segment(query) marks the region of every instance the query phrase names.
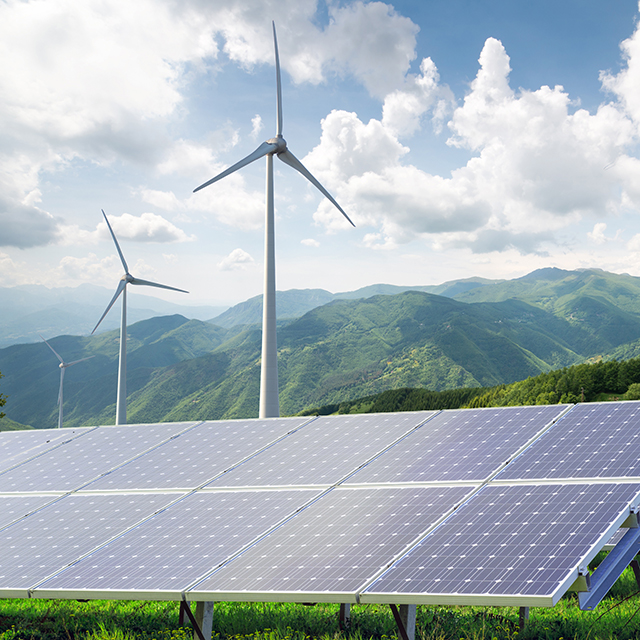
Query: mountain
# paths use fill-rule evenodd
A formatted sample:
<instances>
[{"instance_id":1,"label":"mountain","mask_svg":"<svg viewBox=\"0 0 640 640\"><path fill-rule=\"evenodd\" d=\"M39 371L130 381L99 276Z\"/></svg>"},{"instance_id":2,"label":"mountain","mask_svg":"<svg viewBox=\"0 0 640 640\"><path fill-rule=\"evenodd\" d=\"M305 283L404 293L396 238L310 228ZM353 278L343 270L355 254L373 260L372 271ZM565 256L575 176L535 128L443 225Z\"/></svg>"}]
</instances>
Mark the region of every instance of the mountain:
<instances>
[{"instance_id":1,"label":"mountain","mask_svg":"<svg viewBox=\"0 0 640 640\"><path fill-rule=\"evenodd\" d=\"M39 285L25 285L13 287L0 287L0 347L23 342L40 342L39 332L46 337L67 334L86 335L90 333L113 295L113 290L88 284L83 284L77 287L50 288ZM128 315L130 323L161 315L170 315L178 313L186 317L204 320L224 310L224 307L206 306L192 306L172 303L150 296L143 295L134 290L128 297ZM106 316L100 328L101 332L119 327L120 317L117 309Z\"/></svg>"},{"instance_id":2,"label":"mountain","mask_svg":"<svg viewBox=\"0 0 640 640\"><path fill-rule=\"evenodd\" d=\"M502 282L473 280L442 284L438 289L455 297L410 290L395 294L351 299L348 295L379 290L389 291L387 284L336 296L320 290L289 293L290 311L321 302L325 293L335 299L288 321L281 317L278 328L280 397L282 415L295 414L307 407L341 403L387 390L414 386L435 391L465 387L485 387L508 383L595 358L607 359L619 354L637 354L640 350L640 279L593 270L570 272L550 268L515 280ZM236 324L230 314L227 328L175 315L144 320L129 327L128 391L129 422L144 422L251 417L258 414L261 333L259 323L249 323L258 297L244 308L244 322ZM92 355L97 357L70 369L65 380L65 425L106 424L114 421L117 369L118 331L88 337L60 336L51 342L66 360ZM11 346L0 350L0 392L9 396L4 410L12 420L38 427L54 426L59 372L54 358L43 343Z\"/></svg>"},{"instance_id":3,"label":"mountain","mask_svg":"<svg viewBox=\"0 0 640 640\"><path fill-rule=\"evenodd\" d=\"M276 296L277 317L282 320L297 318L312 310L335 300L349 300L367 298L377 295L395 295L408 291L419 291L452 297L475 288L497 283L501 281L478 278L469 279L447 282L440 285L410 286L402 286L383 284L370 285L353 291L334 293L321 289L314 289L277 291ZM223 327L260 324L262 318L262 294L234 306L209 321Z\"/></svg>"}]
</instances>

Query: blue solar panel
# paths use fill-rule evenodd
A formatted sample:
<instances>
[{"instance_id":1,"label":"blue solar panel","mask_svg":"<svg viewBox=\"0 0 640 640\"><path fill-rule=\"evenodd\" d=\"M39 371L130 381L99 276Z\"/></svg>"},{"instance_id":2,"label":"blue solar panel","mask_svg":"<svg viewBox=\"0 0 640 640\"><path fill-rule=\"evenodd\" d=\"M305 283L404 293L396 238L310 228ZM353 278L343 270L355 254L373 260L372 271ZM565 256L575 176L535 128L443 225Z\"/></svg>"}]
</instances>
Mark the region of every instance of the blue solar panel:
<instances>
[{"instance_id":1,"label":"blue solar panel","mask_svg":"<svg viewBox=\"0 0 640 640\"><path fill-rule=\"evenodd\" d=\"M348 479L346 484L372 483L442 481L476 481L485 479L496 470L568 408L566 404L546 406L512 407L444 411L427 422Z\"/></svg>"},{"instance_id":2,"label":"blue solar panel","mask_svg":"<svg viewBox=\"0 0 640 640\"><path fill-rule=\"evenodd\" d=\"M180 592L256 538L318 495L318 491L300 490L232 492L200 492L191 494L43 584L37 591L38 597L55 597L56 590L76 590L105 592L146 591L158 590Z\"/></svg>"},{"instance_id":3,"label":"blue solar panel","mask_svg":"<svg viewBox=\"0 0 640 640\"><path fill-rule=\"evenodd\" d=\"M629 513L629 508L640 502L640 484L604 484L595 484L486 486L370 586L363 601L384 601L384 594L419 594L423 596L454 595L486 597L484 604L491 604L494 596L544 596L555 603L575 579L578 566L587 563Z\"/></svg>"},{"instance_id":4,"label":"blue solar panel","mask_svg":"<svg viewBox=\"0 0 640 640\"><path fill-rule=\"evenodd\" d=\"M406 433L410 432L436 412L420 412L416 413L396 413L326 416L320 417L247 461L238 467L211 483L211 487L326 485L334 484L366 462Z\"/></svg>"},{"instance_id":5,"label":"blue solar panel","mask_svg":"<svg viewBox=\"0 0 640 640\"><path fill-rule=\"evenodd\" d=\"M627 478L640 477L640 402L608 402L577 405L536 442L511 463L497 476L497 480L532 479L593 478Z\"/></svg>"},{"instance_id":6,"label":"blue solar panel","mask_svg":"<svg viewBox=\"0 0 640 640\"><path fill-rule=\"evenodd\" d=\"M88 485L87 490L196 488L255 453L265 446L308 422L310 418L280 418L257 420L235 420L206 422L180 435Z\"/></svg>"},{"instance_id":7,"label":"blue solar panel","mask_svg":"<svg viewBox=\"0 0 640 640\"><path fill-rule=\"evenodd\" d=\"M60 499L0 531L0 595L7 597L26 597L26 590L126 529L179 497L174 494L102 495L80 495L74 494Z\"/></svg>"},{"instance_id":8,"label":"blue solar panel","mask_svg":"<svg viewBox=\"0 0 640 640\"><path fill-rule=\"evenodd\" d=\"M198 423L165 423L152 425L135 425L104 427L89 430L78 437L66 441L59 446L0 474L0 493L19 492L68 491L76 489L132 458Z\"/></svg>"},{"instance_id":9,"label":"blue solar panel","mask_svg":"<svg viewBox=\"0 0 640 640\"><path fill-rule=\"evenodd\" d=\"M71 429L73 428L0 432L0 473L47 450L57 446L63 442L74 438L89 431L95 427Z\"/></svg>"},{"instance_id":10,"label":"blue solar panel","mask_svg":"<svg viewBox=\"0 0 640 640\"><path fill-rule=\"evenodd\" d=\"M468 495L471 488L460 487L436 487L348 489L339 487L325 495L195 587L192 592L212 594L214 599L242 599L247 592L293 594L292 599L299 599L301 594L355 592L364 582L386 566L440 518Z\"/></svg>"},{"instance_id":11,"label":"blue solar panel","mask_svg":"<svg viewBox=\"0 0 640 640\"><path fill-rule=\"evenodd\" d=\"M28 515L39 508L56 499L56 497L35 495L7 496L0 496L0 529Z\"/></svg>"}]
</instances>

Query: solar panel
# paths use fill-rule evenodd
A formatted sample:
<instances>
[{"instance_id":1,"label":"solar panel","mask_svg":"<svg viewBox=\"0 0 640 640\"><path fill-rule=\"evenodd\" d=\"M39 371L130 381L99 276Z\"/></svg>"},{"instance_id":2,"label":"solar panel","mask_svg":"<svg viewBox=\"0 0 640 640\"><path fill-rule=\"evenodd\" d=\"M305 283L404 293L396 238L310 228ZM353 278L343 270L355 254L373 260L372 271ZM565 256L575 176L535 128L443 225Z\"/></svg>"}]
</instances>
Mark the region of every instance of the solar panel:
<instances>
[{"instance_id":1,"label":"solar panel","mask_svg":"<svg viewBox=\"0 0 640 640\"><path fill-rule=\"evenodd\" d=\"M319 417L311 423L275 444L210 484L214 487L263 486L333 485L409 431L415 428L436 413L432 412L344 415Z\"/></svg>"},{"instance_id":2,"label":"solar panel","mask_svg":"<svg viewBox=\"0 0 640 640\"><path fill-rule=\"evenodd\" d=\"M131 526L177 498L175 494L150 494L84 495L74 494L62 498L6 528L0 532L0 597L28 597L28 589Z\"/></svg>"},{"instance_id":3,"label":"solar panel","mask_svg":"<svg viewBox=\"0 0 640 640\"><path fill-rule=\"evenodd\" d=\"M494 472L521 448L567 409L568 405L552 405L548 406L510 407L484 409L443 411L414 431L348 479L345 484L374 483L442 481L477 481L485 479Z\"/></svg>"},{"instance_id":4,"label":"solar panel","mask_svg":"<svg viewBox=\"0 0 640 640\"><path fill-rule=\"evenodd\" d=\"M0 529L22 518L48 503L56 499L55 497L34 495L6 496L0 495Z\"/></svg>"},{"instance_id":5,"label":"solar panel","mask_svg":"<svg viewBox=\"0 0 640 640\"><path fill-rule=\"evenodd\" d=\"M63 444L0 474L0 493L32 491L36 492L53 491L62 492L76 489L120 464L198 423L163 423L152 425L135 425L102 427L89 430L80 436L64 442Z\"/></svg>"},{"instance_id":6,"label":"solar panel","mask_svg":"<svg viewBox=\"0 0 640 640\"><path fill-rule=\"evenodd\" d=\"M255 453L265 446L308 422L310 418L282 418L255 420L234 420L206 422L186 432L91 483L84 489L97 491L106 490L186 488L196 488Z\"/></svg>"},{"instance_id":7,"label":"solar panel","mask_svg":"<svg viewBox=\"0 0 640 640\"><path fill-rule=\"evenodd\" d=\"M94 597L140 598L140 592L154 593L156 598L163 591L165 596L180 599L181 591L316 496L319 492L311 490L283 490L248 492L197 492L186 497L43 584L34 594L38 597L55 597L59 591L81 591Z\"/></svg>"},{"instance_id":8,"label":"solar panel","mask_svg":"<svg viewBox=\"0 0 640 640\"><path fill-rule=\"evenodd\" d=\"M628 515L630 506L637 505L640 498L640 484L601 484L594 484L486 486L386 572L361 595L361 602L443 603L460 604L553 606L575 580L579 565L586 565Z\"/></svg>"},{"instance_id":9,"label":"solar panel","mask_svg":"<svg viewBox=\"0 0 640 640\"><path fill-rule=\"evenodd\" d=\"M191 590L189 595L195 599L244 600L251 593L250 599L302 600L344 602L346 598L354 602L357 588L387 565L439 519L469 494L470 487L422 487L406 488L334 489L312 504Z\"/></svg>"},{"instance_id":10,"label":"solar panel","mask_svg":"<svg viewBox=\"0 0 640 640\"><path fill-rule=\"evenodd\" d=\"M96 427L74 429L70 428L55 429L0 432L0 473L34 456L58 445L65 440L72 439Z\"/></svg>"},{"instance_id":11,"label":"solar panel","mask_svg":"<svg viewBox=\"0 0 640 640\"><path fill-rule=\"evenodd\" d=\"M500 480L582 478L623 478L640 477L640 402L608 402L577 405L535 443L517 458L496 477Z\"/></svg>"}]
</instances>

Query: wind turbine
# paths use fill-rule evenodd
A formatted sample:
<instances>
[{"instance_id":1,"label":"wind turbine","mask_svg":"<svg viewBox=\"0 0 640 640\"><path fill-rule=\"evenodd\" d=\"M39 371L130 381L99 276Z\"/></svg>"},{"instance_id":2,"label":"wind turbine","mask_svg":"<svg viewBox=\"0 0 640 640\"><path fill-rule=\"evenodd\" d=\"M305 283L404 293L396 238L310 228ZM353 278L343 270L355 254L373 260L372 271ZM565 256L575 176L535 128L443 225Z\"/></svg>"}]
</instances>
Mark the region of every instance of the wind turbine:
<instances>
[{"instance_id":1,"label":"wind turbine","mask_svg":"<svg viewBox=\"0 0 640 640\"><path fill-rule=\"evenodd\" d=\"M92 332L93 334L118 298L122 293L122 306L120 336L118 380L116 414L116 425L125 425L127 420L126 415L126 290L127 284L142 285L188 293L188 291L136 278L130 274L126 261L106 215L102 209L103 215L115 245L125 271L118 284L115 294Z\"/></svg>"},{"instance_id":2,"label":"wind turbine","mask_svg":"<svg viewBox=\"0 0 640 640\"><path fill-rule=\"evenodd\" d=\"M303 175L310 182L336 207L353 226L355 225L336 201L320 183L289 150L282 134L283 124L281 79L275 22L272 22L275 56L277 95L277 112L276 137L263 142L254 152L195 189L194 193L229 175L241 168L261 158L266 156L266 200L265 233L264 278L262 340L260 399L259 418L279 417L276 327L276 306L274 222L273 155L277 157Z\"/></svg>"},{"instance_id":3,"label":"wind turbine","mask_svg":"<svg viewBox=\"0 0 640 640\"><path fill-rule=\"evenodd\" d=\"M43 338L43 336L39 334L42 339L56 356L60 362L59 366L60 370L60 382L58 398L59 411L58 424L58 428L62 428L63 424L63 381L66 368L92 358L95 356L86 357L69 363L65 363L61 356L56 352L47 340Z\"/></svg>"}]
</instances>

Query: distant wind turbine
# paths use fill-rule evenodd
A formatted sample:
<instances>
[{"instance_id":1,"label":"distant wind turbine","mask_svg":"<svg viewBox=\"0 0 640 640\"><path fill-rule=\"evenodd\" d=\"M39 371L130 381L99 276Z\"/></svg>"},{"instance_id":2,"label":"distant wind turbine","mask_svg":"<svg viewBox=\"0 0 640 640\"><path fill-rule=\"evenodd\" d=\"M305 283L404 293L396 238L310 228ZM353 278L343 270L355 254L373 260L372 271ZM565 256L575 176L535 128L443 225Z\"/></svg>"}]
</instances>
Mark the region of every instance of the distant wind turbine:
<instances>
[{"instance_id":1,"label":"distant wind turbine","mask_svg":"<svg viewBox=\"0 0 640 640\"><path fill-rule=\"evenodd\" d=\"M274 223L273 157L274 155L303 175L336 207L353 226L355 225L336 201L320 183L289 150L282 134L283 124L281 78L275 23L272 21L275 54L277 97L277 122L276 137L263 142L254 152L195 189L194 193L229 175L239 169L261 158L266 155L266 206L263 309L260 403L259 418L278 417L279 412L276 327L276 306Z\"/></svg>"},{"instance_id":2,"label":"distant wind turbine","mask_svg":"<svg viewBox=\"0 0 640 640\"><path fill-rule=\"evenodd\" d=\"M125 271L119 282L115 294L91 334L93 334L118 298L122 293L122 308L120 334L120 340L116 419L116 425L123 425L127 423L126 410L126 325L126 284L139 285L144 285L159 288L187 293L188 291L136 278L131 275L126 262L115 235L104 211L101 210L114 242Z\"/></svg>"},{"instance_id":3,"label":"distant wind turbine","mask_svg":"<svg viewBox=\"0 0 640 640\"><path fill-rule=\"evenodd\" d=\"M56 356L60 362L59 366L60 370L60 382L58 398L59 411L58 422L58 428L62 428L63 424L63 381L66 368L92 358L95 356L86 357L69 363L65 363L61 356L56 352L50 344L43 336L39 334L42 339Z\"/></svg>"}]
</instances>

